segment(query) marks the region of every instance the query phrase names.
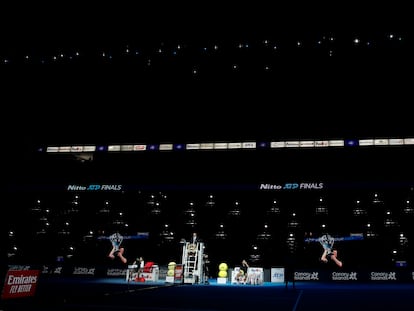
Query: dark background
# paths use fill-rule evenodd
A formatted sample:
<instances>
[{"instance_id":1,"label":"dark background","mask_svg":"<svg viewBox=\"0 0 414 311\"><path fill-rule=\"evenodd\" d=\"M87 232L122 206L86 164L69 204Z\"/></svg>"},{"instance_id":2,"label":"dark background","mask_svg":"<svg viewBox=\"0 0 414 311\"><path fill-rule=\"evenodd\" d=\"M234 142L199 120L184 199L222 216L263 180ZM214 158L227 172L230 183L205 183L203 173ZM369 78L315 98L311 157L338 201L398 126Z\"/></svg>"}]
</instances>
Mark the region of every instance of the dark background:
<instances>
[{"instance_id":1,"label":"dark background","mask_svg":"<svg viewBox=\"0 0 414 311\"><path fill-rule=\"evenodd\" d=\"M412 24L406 5L397 2L383 3L323 2L319 3L281 2L228 3L198 2L194 4L152 1L146 4L125 4L105 2L31 4L19 3L3 7L1 20L2 132L4 148L4 179L9 186L31 183L106 180L113 182L219 183L258 182L274 179L319 179L345 182L351 180L412 181L411 148L358 149L332 150L307 150L300 154L288 152L243 153L161 154L97 156L94 161L84 163L72 158L45 157L37 152L37 147L50 145L87 144L229 141L393 137L413 137L411 110L412 94ZM111 62L103 61L99 53L108 50L119 54L126 46L139 47L152 57L161 43L168 48L181 41L192 48L176 63L168 59L157 59L151 70L145 68L146 57L137 63L125 58ZM335 52L333 59L315 50L310 43L322 35L338 38L331 46ZM40 64L42 57L81 50L82 61ZM257 48L266 38L282 44L281 54L275 59ZM217 44L224 48L219 57L205 60L198 52L203 46ZM355 50L350 43L355 36L375 42L373 49ZM252 51L245 55L233 53L238 42L252 43ZM402 43L387 45L384 39L387 33L397 33L403 37ZM273 65L270 75L258 70L256 65L266 61ZM247 69L235 74L230 68L235 58ZM298 50L295 46L296 40L304 40L304 50ZM201 75L194 76L190 73L195 64ZM34 62L25 60L25 55L32 55ZM14 60L9 64L4 64L5 59Z\"/></svg>"},{"instance_id":2,"label":"dark background","mask_svg":"<svg viewBox=\"0 0 414 311\"><path fill-rule=\"evenodd\" d=\"M411 130L408 110L411 96L409 88L412 70L410 20L409 11L403 3L345 2L261 2L233 3L199 2L195 3L151 1L143 4L100 2L77 3L73 2L36 4L22 3L6 5L2 11L2 55L19 58L18 62L2 68L3 84L3 132L8 142L16 145L55 142L84 143L153 140L176 140L247 138L271 138L286 137L400 135ZM231 53L201 64L203 69L210 68L208 73L196 78L186 73L192 65L201 63L193 52L183 57L177 70L169 61L155 63L156 69L149 74L130 62L103 65L97 54L103 50L120 51L126 46L137 46L153 51L162 43L166 45L183 42L195 48L218 43L220 47L234 45L238 42L249 42L253 47L268 38L287 44L274 65L271 78L252 69L234 77L224 69L234 61ZM373 53L355 53L348 44L355 36L380 40L387 32L403 35L405 47L396 51L376 45ZM32 55L33 59L76 49L89 58L77 65L24 65L24 55ZM333 60L305 47L305 53L299 55L293 43L298 39L306 43L333 34L338 40L332 44L339 51ZM245 61L248 65L266 57L259 52L252 52Z\"/></svg>"}]
</instances>

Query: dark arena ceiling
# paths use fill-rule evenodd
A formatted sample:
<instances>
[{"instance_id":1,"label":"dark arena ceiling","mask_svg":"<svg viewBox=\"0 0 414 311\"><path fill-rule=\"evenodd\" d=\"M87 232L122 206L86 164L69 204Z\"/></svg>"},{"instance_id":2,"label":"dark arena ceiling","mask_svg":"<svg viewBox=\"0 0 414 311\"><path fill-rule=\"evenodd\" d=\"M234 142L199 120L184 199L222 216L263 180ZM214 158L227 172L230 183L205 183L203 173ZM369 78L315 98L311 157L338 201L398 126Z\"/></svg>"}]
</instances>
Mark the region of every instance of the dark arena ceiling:
<instances>
[{"instance_id":1,"label":"dark arena ceiling","mask_svg":"<svg viewBox=\"0 0 414 311\"><path fill-rule=\"evenodd\" d=\"M328 3L306 4L295 1L285 5L272 3L226 5L211 3L188 4L152 2L134 7L112 4L30 5L7 8L2 12L2 43L0 53L5 103L2 108L11 124L4 127L7 141L19 147L19 143L33 144L121 143L151 141L239 140L306 139L345 137L398 136L412 134L408 108L411 97L412 45L413 41L408 10L398 2L379 4L349 2L345 5Z\"/></svg>"},{"instance_id":2,"label":"dark arena ceiling","mask_svg":"<svg viewBox=\"0 0 414 311\"><path fill-rule=\"evenodd\" d=\"M306 4L294 1L289 4L229 4L201 3L189 5L154 1L136 6L108 4L69 4L6 6L2 13L0 64L4 92L2 110L6 121L1 124L6 162L14 168L8 176L16 180L39 175L39 170L47 170L55 178L75 174L70 168L73 162L88 168L88 178L105 173L116 178L135 179L126 173L152 178L155 169L143 163L150 159L155 161L168 180L179 178L187 181L201 162L204 168L201 179L218 180L218 174L225 171L228 179L248 179L250 173L256 181L275 176L318 176L330 178L341 176L352 179L357 175L381 177L384 165L387 176L397 179L409 177L410 147L326 150L275 150L185 153L127 154L94 154L92 163L83 163L75 157L62 154L44 156L37 150L51 146L187 143L295 141L340 139L355 141L360 139L409 138L414 136L410 108L412 100L413 34L406 6L398 2L386 3ZM65 174L58 174L54 166L63 159L68 162ZM100 169L113 159L118 164ZM33 164L40 158L43 164ZM239 167L248 168L246 174Z\"/></svg>"}]
</instances>

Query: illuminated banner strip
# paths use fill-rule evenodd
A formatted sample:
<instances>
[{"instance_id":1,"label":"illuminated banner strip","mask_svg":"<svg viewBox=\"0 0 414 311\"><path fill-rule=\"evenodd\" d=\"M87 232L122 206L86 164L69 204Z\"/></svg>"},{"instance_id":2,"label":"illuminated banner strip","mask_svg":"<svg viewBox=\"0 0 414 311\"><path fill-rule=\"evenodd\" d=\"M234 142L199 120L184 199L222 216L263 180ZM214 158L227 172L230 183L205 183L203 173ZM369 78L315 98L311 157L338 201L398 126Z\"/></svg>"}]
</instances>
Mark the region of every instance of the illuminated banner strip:
<instances>
[{"instance_id":1,"label":"illuminated banner strip","mask_svg":"<svg viewBox=\"0 0 414 311\"><path fill-rule=\"evenodd\" d=\"M338 237L334 237L334 241L336 242L345 241L349 241L364 240L363 235L350 235L352 236ZM307 242L320 242L320 239L318 238L305 238L304 241Z\"/></svg>"},{"instance_id":2,"label":"illuminated banner strip","mask_svg":"<svg viewBox=\"0 0 414 311\"><path fill-rule=\"evenodd\" d=\"M46 149L40 148L39 151L45 151L48 153L71 153L114 152L158 151L185 150L198 150L239 149L247 150L248 149L259 149L267 148L272 149L289 148L293 149L314 148L345 147L368 147L401 146L414 145L414 138L371 138L367 139L344 139L322 140L296 140L280 141L258 142L253 141L243 142L212 142L180 144L169 143L155 144L139 144L117 145L98 146L92 145L52 146L47 146Z\"/></svg>"},{"instance_id":3,"label":"illuminated banner strip","mask_svg":"<svg viewBox=\"0 0 414 311\"><path fill-rule=\"evenodd\" d=\"M148 239L149 237L149 232L139 232L135 235L123 235L122 238L126 240L129 239ZM96 238L100 240L105 239L110 239L110 236L100 236Z\"/></svg>"}]
</instances>

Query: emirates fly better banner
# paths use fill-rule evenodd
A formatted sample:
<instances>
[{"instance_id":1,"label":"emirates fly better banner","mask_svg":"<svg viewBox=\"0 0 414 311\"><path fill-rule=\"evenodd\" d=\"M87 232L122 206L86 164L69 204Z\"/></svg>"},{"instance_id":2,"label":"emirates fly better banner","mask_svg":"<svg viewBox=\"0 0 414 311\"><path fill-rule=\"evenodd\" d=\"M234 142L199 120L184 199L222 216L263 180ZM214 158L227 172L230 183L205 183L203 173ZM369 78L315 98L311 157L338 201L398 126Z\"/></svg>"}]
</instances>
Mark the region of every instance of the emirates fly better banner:
<instances>
[{"instance_id":1,"label":"emirates fly better banner","mask_svg":"<svg viewBox=\"0 0 414 311\"><path fill-rule=\"evenodd\" d=\"M2 293L2 299L7 299L12 298L23 297L34 296L37 283L40 271L38 270L9 270L6 276L4 286Z\"/></svg>"}]
</instances>

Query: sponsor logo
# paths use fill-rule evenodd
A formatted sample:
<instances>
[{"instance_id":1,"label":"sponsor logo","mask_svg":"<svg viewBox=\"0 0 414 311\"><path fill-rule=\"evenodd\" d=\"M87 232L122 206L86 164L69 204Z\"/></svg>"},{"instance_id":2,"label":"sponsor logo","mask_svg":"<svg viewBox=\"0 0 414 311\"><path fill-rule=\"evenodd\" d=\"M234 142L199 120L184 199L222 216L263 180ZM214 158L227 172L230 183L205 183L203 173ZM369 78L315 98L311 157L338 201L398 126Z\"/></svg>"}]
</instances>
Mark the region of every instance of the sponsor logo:
<instances>
[{"instance_id":1,"label":"sponsor logo","mask_svg":"<svg viewBox=\"0 0 414 311\"><path fill-rule=\"evenodd\" d=\"M40 272L39 270L9 270L6 275L5 282L1 297L4 299L11 298L30 296L34 295L38 279L38 276Z\"/></svg>"},{"instance_id":2,"label":"sponsor logo","mask_svg":"<svg viewBox=\"0 0 414 311\"><path fill-rule=\"evenodd\" d=\"M314 182L316 183L293 183L277 184L261 183L259 187L260 190L298 190L296 189L305 190L319 190L324 188L324 184L322 183L318 183Z\"/></svg>"},{"instance_id":3,"label":"sponsor logo","mask_svg":"<svg viewBox=\"0 0 414 311\"><path fill-rule=\"evenodd\" d=\"M121 191L123 187L121 186L123 185L115 184L91 184L87 186L72 184L67 186L67 190L70 191Z\"/></svg>"},{"instance_id":4,"label":"sponsor logo","mask_svg":"<svg viewBox=\"0 0 414 311\"><path fill-rule=\"evenodd\" d=\"M63 267L59 266L60 267L56 267L54 268L52 273L55 274L56 274L60 275L62 272Z\"/></svg>"},{"instance_id":5,"label":"sponsor logo","mask_svg":"<svg viewBox=\"0 0 414 311\"><path fill-rule=\"evenodd\" d=\"M331 276L332 280L339 281L337 280L344 281L358 281L357 272L333 272Z\"/></svg>"},{"instance_id":6,"label":"sponsor logo","mask_svg":"<svg viewBox=\"0 0 414 311\"><path fill-rule=\"evenodd\" d=\"M141 145L134 145L133 148L134 151L142 151L146 150L147 146L143 144L139 144Z\"/></svg>"},{"instance_id":7,"label":"sponsor logo","mask_svg":"<svg viewBox=\"0 0 414 311\"><path fill-rule=\"evenodd\" d=\"M283 278L284 277L284 273L276 272L277 273L273 273L272 276L272 277L276 279Z\"/></svg>"},{"instance_id":8,"label":"sponsor logo","mask_svg":"<svg viewBox=\"0 0 414 311\"><path fill-rule=\"evenodd\" d=\"M30 266L26 265L10 265L9 268L9 270L30 270L31 268Z\"/></svg>"},{"instance_id":9,"label":"sponsor logo","mask_svg":"<svg viewBox=\"0 0 414 311\"><path fill-rule=\"evenodd\" d=\"M75 267L73 273L73 275L94 275L95 273L95 268L78 267Z\"/></svg>"},{"instance_id":10,"label":"sponsor logo","mask_svg":"<svg viewBox=\"0 0 414 311\"><path fill-rule=\"evenodd\" d=\"M48 266L43 266L42 274L55 274L60 275L62 273L63 267L61 266L53 267L55 268Z\"/></svg>"},{"instance_id":11,"label":"sponsor logo","mask_svg":"<svg viewBox=\"0 0 414 311\"><path fill-rule=\"evenodd\" d=\"M295 281L309 281L313 280L318 281L319 279L319 273L317 272L295 272L294 277Z\"/></svg>"},{"instance_id":12,"label":"sponsor logo","mask_svg":"<svg viewBox=\"0 0 414 311\"><path fill-rule=\"evenodd\" d=\"M114 268L112 269L108 269L107 272L107 276L126 276L126 274L127 270L125 269L118 269Z\"/></svg>"},{"instance_id":13,"label":"sponsor logo","mask_svg":"<svg viewBox=\"0 0 414 311\"><path fill-rule=\"evenodd\" d=\"M279 190L283 188L283 186L282 185L272 184L260 184L260 185L259 189L262 190Z\"/></svg>"},{"instance_id":14,"label":"sponsor logo","mask_svg":"<svg viewBox=\"0 0 414 311\"><path fill-rule=\"evenodd\" d=\"M370 276L370 280L379 281L397 280L396 276L396 272L371 272Z\"/></svg>"},{"instance_id":15,"label":"sponsor logo","mask_svg":"<svg viewBox=\"0 0 414 311\"><path fill-rule=\"evenodd\" d=\"M271 268L271 282L284 282L285 276L285 269L283 268Z\"/></svg>"},{"instance_id":16,"label":"sponsor logo","mask_svg":"<svg viewBox=\"0 0 414 311\"><path fill-rule=\"evenodd\" d=\"M18 276L14 275L9 275L7 279L7 285L26 284L32 284L37 282L37 275L32 275L26 276L22 275Z\"/></svg>"}]
</instances>

